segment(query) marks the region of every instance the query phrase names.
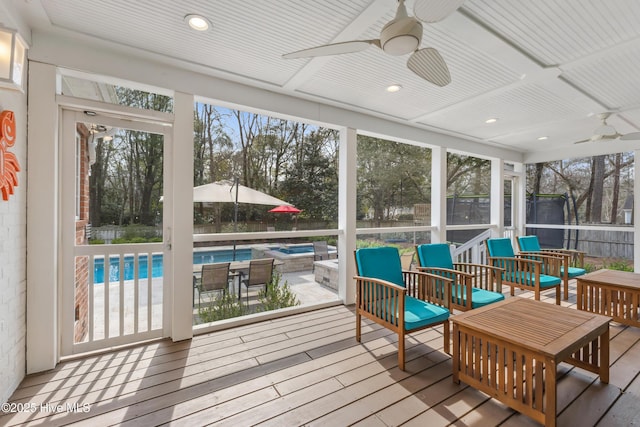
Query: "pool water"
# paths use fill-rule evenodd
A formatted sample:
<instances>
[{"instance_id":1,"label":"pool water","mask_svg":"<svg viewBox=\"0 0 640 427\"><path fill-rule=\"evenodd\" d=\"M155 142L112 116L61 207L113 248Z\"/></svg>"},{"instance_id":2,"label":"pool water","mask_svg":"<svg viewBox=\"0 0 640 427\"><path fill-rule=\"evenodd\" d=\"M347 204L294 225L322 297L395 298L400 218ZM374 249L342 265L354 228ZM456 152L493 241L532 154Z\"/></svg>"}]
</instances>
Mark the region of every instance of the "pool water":
<instances>
[{"instance_id":1,"label":"pool water","mask_svg":"<svg viewBox=\"0 0 640 427\"><path fill-rule=\"evenodd\" d=\"M300 246L299 246L280 247L276 249L278 251L287 254L313 253L315 251L314 250L312 245L302 245Z\"/></svg>"},{"instance_id":2,"label":"pool water","mask_svg":"<svg viewBox=\"0 0 640 427\"><path fill-rule=\"evenodd\" d=\"M193 257L193 264L203 264L217 262L229 262L233 260L233 250L212 250L210 251L194 252ZM116 282L120 280L120 261L119 257L110 257L108 274L110 282ZM152 255L152 261L151 270L152 278L163 277L163 258L162 254ZM97 257L94 261L94 284L104 283L105 274L104 270L104 258L98 259ZM124 259L124 280L133 280L135 269L133 256L126 256ZM138 262L139 278L144 279L148 278L148 259L147 255L141 255ZM251 249L237 249L235 260L242 261L251 259Z\"/></svg>"}]
</instances>

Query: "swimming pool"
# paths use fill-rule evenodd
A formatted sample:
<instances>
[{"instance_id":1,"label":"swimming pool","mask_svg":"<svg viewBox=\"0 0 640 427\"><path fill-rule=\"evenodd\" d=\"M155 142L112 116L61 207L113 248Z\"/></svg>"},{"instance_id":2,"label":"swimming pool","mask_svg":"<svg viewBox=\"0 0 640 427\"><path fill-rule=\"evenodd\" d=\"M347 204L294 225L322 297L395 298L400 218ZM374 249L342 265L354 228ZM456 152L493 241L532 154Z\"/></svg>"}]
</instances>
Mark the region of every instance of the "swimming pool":
<instances>
[{"instance_id":1,"label":"swimming pool","mask_svg":"<svg viewBox=\"0 0 640 427\"><path fill-rule=\"evenodd\" d=\"M229 249L219 249L221 250L199 251L193 253L193 264L203 264L217 262L229 262L233 260L233 250ZM119 257L110 257L108 277L110 282L116 282L120 280L120 261ZM94 284L104 283L105 274L104 270L104 258L96 258L94 261ZM152 278L163 277L163 258L162 254L152 255ZM124 259L124 280L134 280L134 256L126 256ZM148 278L148 257L142 254L139 258L139 278L144 279ZM250 260L252 255L252 250L248 248L236 249L236 255L235 260L239 261Z\"/></svg>"}]
</instances>

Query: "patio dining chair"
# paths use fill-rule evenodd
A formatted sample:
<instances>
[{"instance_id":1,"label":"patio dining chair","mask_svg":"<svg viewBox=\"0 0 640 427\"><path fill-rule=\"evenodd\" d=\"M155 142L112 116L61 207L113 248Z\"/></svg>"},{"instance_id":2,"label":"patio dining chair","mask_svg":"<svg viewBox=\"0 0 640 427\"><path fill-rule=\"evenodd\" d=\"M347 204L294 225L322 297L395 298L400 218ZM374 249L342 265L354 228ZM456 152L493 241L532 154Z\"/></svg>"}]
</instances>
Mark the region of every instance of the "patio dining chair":
<instances>
[{"instance_id":1,"label":"patio dining chair","mask_svg":"<svg viewBox=\"0 0 640 427\"><path fill-rule=\"evenodd\" d=\"M223 293L227 292L231 278L229 275L230 262L222 263L205 264L202 266L200 278L194 277L194 287L198 292L199 305L202 305L202 298L203 294L218 293L222 292Z\"/></svg>"},{"instance_id":2,"label":"patio dining chair","mask_svg":"<svg viewBox=\"0 0 640 427\"><path fill-rule=\"evenodd\" d=\"M536 253L547 254L553 256L559 256L563 259L560 272L563 279L564 294L564 299L568 300L568 280L586 274L584 267L584 256L585 252L571 249L542 249L537 235L521 236L517 238L519 248L521 254Z\"/></svg>"},{"instance_id":3,"label":"patio dining chair","mask_svg":"<svg viewBox=\"0 0 640 427\"><path fill-rule=\"evenodd\" d=\"M453 280L452 287L452 307L462 311L466 311L500 301L505 298L502 292L502 268L482 264L464 263L454 263L449 246L443 242L434 244L424 244L416 246L416 252L418 256L418 270L442 276Z\"/></svg>"},{"instance_id":4,"label":"patio dining chair","mask_svg":"<svg viewBox=\"0 0 640 427\"><path fill-rule=\"evenodd\" d=\"M398 368L405 370L405 335L409 333L443 324L444 334L444 351L450 354L450 334L449 317L451 310L451 280L436 275L415 271L402 270L398 249L394 247L377 247L375 248L362 248L355 251L355 259L358 276L354 277L356 281L356 341L361 342L361 320L363 316L398 334Z\"/></svg>"},{"instance_id":5,"label":"patio dining chair","mask_svg":"<svg viewBox=\"0 0 640 427\"><path fill-rule=\"evenodd\" d=\"M330 258L329 257L328 246L327 241L313 241L314 261L322 260L326 260Z\"/></svg>"},{"instance_id":6,"label":"patio dining chair","mask_svg":"<svg viewBox=\"0 0 640 427\"><path fill-rule=\"evenodd\" d=\"M562 281L560 277L561 258L549 256L542 254L529 254L515 255L510 238L493 238L485 241L490 265L504 269L502 276L502 283L511 287L511 295L513 296L515 287L525 290L534 291L535 300L540 300L540 292L555 288L556 298L556 305L560 305L560 285Z\"/></svg>"},{"instance_id":7,"label":"patio dining chair","mask_svg":"<svg viewBox=\"0 0 640 427\"><path fill-rule=\"evenodd\" d=\"M243 284L247 289L247 305L249 301L249 288L255 286L264 286L264 290L266 291L268 286L272 279L274 262L274 258L266 258L264 259L252 259L249 263L248 273L241 275L239 293Z\"/></svg>"}]
</instances>

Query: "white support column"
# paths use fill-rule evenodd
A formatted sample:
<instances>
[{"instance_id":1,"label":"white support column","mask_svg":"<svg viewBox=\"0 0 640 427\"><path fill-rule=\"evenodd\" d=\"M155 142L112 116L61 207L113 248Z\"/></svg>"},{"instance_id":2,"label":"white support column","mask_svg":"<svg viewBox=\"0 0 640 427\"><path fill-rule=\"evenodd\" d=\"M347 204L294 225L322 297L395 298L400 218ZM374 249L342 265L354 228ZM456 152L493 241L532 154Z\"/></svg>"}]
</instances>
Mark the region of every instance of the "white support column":
<instances>
[{"instance_id":1,"label":"white support column","mask_svg":"<svg viewBox=\"0 0 640 427\"><path fill-rule=\"evenodd\" d=\"M57 250L59 225L58 198L58 110L55 98L56 90L56 66L31 61L29 66L28 121L28 158L27 179L28 183L27 202L27 310L26 362L27 374L53 369L59 359L59 318L57 309L59 305L58 284L58 254Z\"/></svg>"},{"instance_id":2,"label":"white support column","mask_svg":"<svg viewBox=\"0 0 640 427\"><path fill-rule=\"evenodd\" d=\"M504 237L504 161L501 159L491 159L491 172L490 213L490 223L496 227L492 231L492 237Z\"/></svg>"},{"instance_id":3,"label":"white support column","mask_svg":"<svg viewBox=\"0 0 640 427\"><path fill-rule=\"evenodd\" d=\"M171 148L171 159L166 166L165 173L172 183L169 192L172 196L170 201L172 208L172 214L170 236L172 267L170 332L173 342L192 338L193 334L192 268L193 260L193 125L194 95L176 92L174 96L174 111L175 116Z\"/></svg>"},{"instance_id":4,"label":"white support column","mask_svg":"<svg viewBox=\"0 0 640 427\"><path fill-rule=\"evenodd\" d=\"M447 180L447 152L445 148L439 147L432 148L431 187L431 226L435 228L431 233L431 243L441 243L447 241L446 234Z\"/></svg>"},{"instance_id":5,"label":"white support column","mask_svg":"<svg viewBox=\"0 0 640 427\"><path fill-rule=\"evenodd\" d=\"M514 171L518 175L514 177L513 202L512 208L514 225L514 232L516 236L523 236L527 233L525 232L526 216L526 182L525 165L522 163L514 163Z\"/></svg>"},{"instance_id":6,"label":"white support column","mask_svg":"<svg viewBox=\"0 0 640 427\"><path fill-rule=\"evenodd\" d=\"M357 130L350 128L343 128L340 132L339 161L339 190L338 199L339 203L338 222L339 235L338 240L339 268L338 272L339 286L339 295L344 304L355 304L355 286L353 278L356 274L355 265L353 254L356 248L356 208L357 186Z\"/></svg>"},{"instance_id":7,"label":"white support column","mask_svg":"<svg viewBox=\"0 0 640 427\"><path fill-rule=\"evenodd\" d=\"M640 150L634 150L634 167L635 171L634 178L634 200L633 213L634 235L634 272L640 272L640 222L638 218L640 218L640 173L638 173L637 166L640 162Z\"/></svg>"}]
</instances>

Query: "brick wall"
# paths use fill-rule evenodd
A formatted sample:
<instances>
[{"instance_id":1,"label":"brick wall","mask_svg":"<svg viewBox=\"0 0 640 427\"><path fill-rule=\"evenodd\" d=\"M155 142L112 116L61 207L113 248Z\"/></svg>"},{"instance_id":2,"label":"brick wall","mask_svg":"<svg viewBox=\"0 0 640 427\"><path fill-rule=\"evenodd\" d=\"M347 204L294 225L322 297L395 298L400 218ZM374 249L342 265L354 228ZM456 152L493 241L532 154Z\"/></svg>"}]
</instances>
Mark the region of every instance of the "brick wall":
<instances>
[{"instance_id":1,"label":"brick wall","mask_svg":"<svg viewBox=\"0 0 640 427\"><path fill-rule=\"evenodd\" d=\"M88 244L88 238L86 231L89 215L89 164L88 143L89 133L86 127L82 124L78 124L77 131L81 138L80 145L80 183L79 188L80 192L79 199L79 216L76 221L75 234L75 241L76 245L81 245ZM88 257L76 257L75 262L75 309L74 342L82 342L86 336L88 331L88 302L89 268Z\"/></svg>"},{"instance_id":2,"label":"brick wall","mask_svg":"<svg viewBox=\"0 0 640 427\"><path fill-rule=\"evenodd\" d=\"M26 95L14 90L0 89L0 110L10 110L14 112L16 123L16 142L9 150L17 156L21 169L18 173L18 184L8 201L0 200L0 398L0 402L6 402L24 377L26 370L26 266L26 175L27 164L26 155L27 151L26 140L27 102Z\"/></svg>"}]
</instances>

